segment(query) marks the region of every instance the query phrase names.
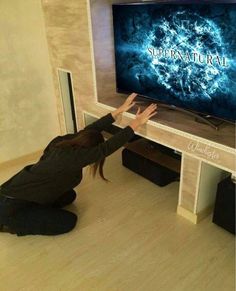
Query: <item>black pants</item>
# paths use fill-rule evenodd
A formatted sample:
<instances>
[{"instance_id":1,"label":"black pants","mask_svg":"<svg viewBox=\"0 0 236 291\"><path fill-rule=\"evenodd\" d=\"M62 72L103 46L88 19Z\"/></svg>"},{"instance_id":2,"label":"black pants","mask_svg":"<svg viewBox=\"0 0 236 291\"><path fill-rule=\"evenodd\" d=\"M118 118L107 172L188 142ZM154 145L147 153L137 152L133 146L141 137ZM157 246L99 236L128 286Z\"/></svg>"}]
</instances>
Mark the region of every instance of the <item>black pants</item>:
<instances>
[{"instance_id":1,"label":"black pants","mask_svg":"<svg viewBox=\"0 0 236 291\"><path fill-rule=\"evenodd\" d=\"M56 235L66 233L73 229L75 227L77 220L77 216L73 213L66 210L60 208L65 206L71 203L75 200L76 196L76 192L72 190L65 193L54 202L53 204L43 205L32 202L21 200L13 199L2 196L0 196L0 227L2 231L6 231L19 236L30 235Z\"/></svg>"}]
</instances>

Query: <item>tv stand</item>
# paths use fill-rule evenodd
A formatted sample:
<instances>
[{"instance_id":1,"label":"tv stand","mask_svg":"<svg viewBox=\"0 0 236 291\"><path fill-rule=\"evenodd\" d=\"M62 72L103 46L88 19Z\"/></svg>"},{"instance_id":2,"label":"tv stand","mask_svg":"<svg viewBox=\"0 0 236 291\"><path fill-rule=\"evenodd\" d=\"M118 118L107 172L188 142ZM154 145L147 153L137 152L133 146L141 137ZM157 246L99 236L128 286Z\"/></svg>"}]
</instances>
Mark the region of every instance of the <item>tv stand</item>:
<instances>
[{"instance_id":1,"label":"tv stand","mask_svg":"<svg viewBox=\"0 0 236 291\"><path fill-rule=\"evenodd\" d=\"M164 104L158 101L148 99L142 96L138 95L136 104L146 104L150 102L156 103L157 104L159 108L164 108L168 110L173 110L181 112L189 115L195 118L194 120L197 122L208 124L211 127L216 130L219 130L219 126L223 123L226 122L208 115L203 115L196 113L193 112L186 109L181 108L174 105L170 105Z\"/></svg>"},{"instance_id":2,"label":"tv stand","mask_svg":"<svg viewBox=\"0 0 236 291\"><path fill-rule=\"evenodd\" d=\"M219 126L220 126L226 122L226 121L215 118L209 115L201 115L199 114L195 119L196 122L201 123L206 123L210 122L214 127L215 125L216 130L219 130ZM204 122L203 120L204 118Z\"/></svg>"}]
</instances>

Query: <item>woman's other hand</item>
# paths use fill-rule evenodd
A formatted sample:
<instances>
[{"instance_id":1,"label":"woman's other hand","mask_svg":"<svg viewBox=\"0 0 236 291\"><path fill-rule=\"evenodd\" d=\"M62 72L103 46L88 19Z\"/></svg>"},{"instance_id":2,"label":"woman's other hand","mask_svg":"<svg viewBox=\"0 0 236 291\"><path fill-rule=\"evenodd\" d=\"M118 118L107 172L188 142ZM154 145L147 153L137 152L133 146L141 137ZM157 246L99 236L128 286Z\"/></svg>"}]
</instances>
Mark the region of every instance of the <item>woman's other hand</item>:
<instances>
[{"instance_id":1,"label":"woman's other hand","mask_svg":"<svg viewBox=\"0 0 236 291\"><path fill-rule=\"evenodd\" d=\"M131 122L129 126L135 131L139 127L144 124L153 116L157 114L157 105L155 104L150 104L142 113L139 107L138 110L136 114L136 118Z\"/></svg>"},{"instance_id":2,"label":"woman's other hand","mask_svg":"<svg viewBox=\"0 0 236 291\"><path fill-rule=\"evenodd\" d=\"M122 113L127 111L135 105L134 98L135 100L135 97L139 94L133 93L132 94L128 96L126 100L121 106L111 113L114 119L116 119L120 113L121 115Z\"/></svg>"}]
</instances>

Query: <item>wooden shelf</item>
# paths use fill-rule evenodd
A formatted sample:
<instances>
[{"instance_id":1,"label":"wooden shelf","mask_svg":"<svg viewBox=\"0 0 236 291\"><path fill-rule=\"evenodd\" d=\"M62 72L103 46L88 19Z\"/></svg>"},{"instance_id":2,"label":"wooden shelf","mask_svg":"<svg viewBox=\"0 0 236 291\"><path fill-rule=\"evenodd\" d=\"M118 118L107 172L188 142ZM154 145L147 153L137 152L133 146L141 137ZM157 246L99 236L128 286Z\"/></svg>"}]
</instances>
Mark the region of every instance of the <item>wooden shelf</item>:
<instances>
[{"instance_id":1,"label":"wooden shelf","mask_svg":"<svg viewBox=\"0 0 236 291\"><path fill-rule=\"evenodd\" d=\"M154 162L175 172L180 173L181 163L181 159L178 159L178 157L174 157L169 153L168 155L168 147L166 151L166 153L163 149L164 147L160 145L160 148L158 145L154 146L146 139L142 138L139 139L133 142L127 144L125 147L130 150Z\"/></svg>"}]
</instances>

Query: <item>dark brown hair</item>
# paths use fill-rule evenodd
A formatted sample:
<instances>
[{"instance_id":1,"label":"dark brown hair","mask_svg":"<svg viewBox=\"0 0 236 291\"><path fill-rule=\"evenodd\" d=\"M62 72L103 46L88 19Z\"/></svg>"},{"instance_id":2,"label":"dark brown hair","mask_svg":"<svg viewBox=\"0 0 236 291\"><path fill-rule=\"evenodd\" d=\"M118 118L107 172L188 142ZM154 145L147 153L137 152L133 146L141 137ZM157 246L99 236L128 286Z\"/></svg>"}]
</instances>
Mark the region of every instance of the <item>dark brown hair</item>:
<instances>
[{"instance_id":1,"label":"dark brown hair","mask_svg":"<svg viewBox=\"0 0 236 291\"><path fill-rule=\"evenodd\" d=\"M101 143L105 142L103 135L98 131L94 129L84 129L86 130L81 130L75 138L70 139L61 141L54 145L56 147L73 147L88 148L96 146ZM105 158L102 158L102 159L95 162L94 164L90 165L91 167L93 177L95 177L98 170L100 176L103 180L108 181L104 176L103 171L103 166L105 162Z\"/></svg>"}]
</instances>

